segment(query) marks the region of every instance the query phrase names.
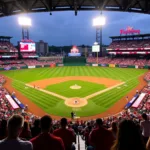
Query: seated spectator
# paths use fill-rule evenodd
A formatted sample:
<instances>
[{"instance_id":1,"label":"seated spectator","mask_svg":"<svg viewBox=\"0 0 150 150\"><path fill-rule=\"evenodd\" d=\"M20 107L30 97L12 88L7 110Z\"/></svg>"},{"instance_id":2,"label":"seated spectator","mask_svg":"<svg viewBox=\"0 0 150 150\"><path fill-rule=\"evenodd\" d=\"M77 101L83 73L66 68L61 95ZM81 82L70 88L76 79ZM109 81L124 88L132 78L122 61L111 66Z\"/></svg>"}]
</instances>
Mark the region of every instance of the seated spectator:
<instances>
[{"instance_id":1,"label":"seated spectator","mask_svg":"<svg viewBox=\"0 0 150 150\"><path fill-rule=\"evenodd\" d=\"M148 139L150 136L150 121L149 121L147 116L144 112L142 115L143 121L142 120L140 124L142 131L142 135L144 139L145 145L147 143Z\"/></svg>"},{"instance_id":2,"label":"seated spectator","mask_svg":"<svg viewBox=\"0 0 150 150\"><path fill-rule=\"evenodd\" d=\"M23 129L20 135L21 138L23 138L27 140L31 139L31 133L28 122L24 122L24 124Z\"/></svg>"},{"instance_id":3,"label":"seated spectator","mask_svg":"<svg viewBox=\"0 0 150 150\"><path fill-rule=\"evenodd\" d=\"M0 140L5 138L7 135L7 121L6 120L2 120L0 126Z\"/></svg>"},{"instance_id":4,"label":"seated spectator","mask_svg":"<svg viewBox=\"0 0 150 150\"><path fill-rule=\"evenodd\" d=\"M34 137L40 134L41 130L40 126L39 128L40 124L40 120L38 119L37 118L34 122L34 125L31 129L31 133L33 138Z\"/></svg>"},{"instance_id":5,"label":"seated spectator","mask_svg":"<svg viewBox=\"0 0 150 150\"><path fill-rule=\"evenodd\" d=\"M113 144L112 150L146 150L144 142L141 134L139 129L135 123L133 121L129 120L123 120L119 125L119 129L118 133L117 138L114 145Z\"/></svg>"},{"instance_id":6,"label":"seated spectator","mask_svg":"<svg viewBox=\"0 0 150 150\"><path fill-rule=\"evenodd\" d=\"M67 126L67 119L66 118L62 118L60 124L61 124L61 128L54 131L53 134L58 137L60 137L63 141L65 146L65 150L70 150L75 149L73 145L72 146L73 142L76 142L76 138L74 132L73 131L66 128Z\"/></svg>"},{"instance_id":7,"label":"seated spectator","mask_svg":"<svg viewBox=\"0 0 150 150\"><path fill-rule=\"evenodd\" d=\"M93 129L89 137L90 144L94 147L94 150L110 150L111 146L112 147L114 140L115 140L113 135L112 132L103 127L103 123L102 119L97 119L96 122L96 129Z\"/></svg>"},{"instance_id":8,"label":"seated spectator","mask_svg":"<svg viewBox=\"0 0 150 150\"><path fill-rule=\"evenodd\" d=\"M41 131L42 133L34 138L32 139L31 140L31 141L33 145L33 150L65 150L63 142L61 138L57 137L53 136L55 135L50 134L50 130L52 126L52 118L48 116L43 116L40 121Z\"/></svg>"},{"instance_id":9,"label":"seated spectator","mask_svg":"<svg viewBox=\"0 0 150 150\"><path fill-rule=\"evenodd\" d=\"M9 119L8 124L8 137L5 139L1 141L0 142L0 150L11 150L9 149L18 150L32 150L32 144L30 142L26 141L22 141L19 137L20 133L21 133L24 120L22 116L18 115L14 115Z\"/></svg>"}]
</instances>

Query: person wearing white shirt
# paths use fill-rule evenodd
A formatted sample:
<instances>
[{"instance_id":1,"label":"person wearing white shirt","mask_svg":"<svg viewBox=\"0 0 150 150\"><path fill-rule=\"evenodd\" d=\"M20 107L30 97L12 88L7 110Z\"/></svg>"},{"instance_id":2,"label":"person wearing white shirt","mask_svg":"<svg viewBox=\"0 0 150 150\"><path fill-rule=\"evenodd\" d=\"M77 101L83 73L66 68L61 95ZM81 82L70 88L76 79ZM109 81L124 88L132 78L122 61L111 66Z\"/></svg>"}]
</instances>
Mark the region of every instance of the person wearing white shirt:
<instances>
[{"instance_id":1,"label":"person wearing white shirt","mask_svg":"<svg viewBox=\"0 0 150 150\"><path fill-rule=\"evenodd\" d=\"M18 115L14 115L9 119L7 127L8 129L8 137L6 138L1 141L0 142L0 150L12 150L10 149L15 150L30 150L34 149L32 147L32 143L28 141L24 141L19 138L20 133L21 133L24 122L24 120L22 116Z\"/></svg>"},{"instance_id":2,"label":"person wearing white shirt","mask_svg":"<svg viewBox=\"0 0 150 150\"><path fill-rule=\"evenodd\" d=\"M142 131L142 135L144 139L145 145L147 143L148 139L150 136L150 121L149 121L147 116L144 112L142 115L143 121L142 120L140 124Z\"/></svg>"}]
</instances>

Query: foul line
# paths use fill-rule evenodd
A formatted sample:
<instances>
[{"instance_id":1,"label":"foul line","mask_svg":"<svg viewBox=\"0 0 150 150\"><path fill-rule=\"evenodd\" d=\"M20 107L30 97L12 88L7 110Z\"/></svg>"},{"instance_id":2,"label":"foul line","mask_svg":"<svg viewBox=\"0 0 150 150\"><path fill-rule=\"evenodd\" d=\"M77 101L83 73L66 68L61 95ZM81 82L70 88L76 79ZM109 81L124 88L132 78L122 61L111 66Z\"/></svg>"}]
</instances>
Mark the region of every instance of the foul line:
<instances>
[{"instance_id":1,"label":"foul line","mask_svg":"<svg viewBox=\"0 0 150 150\"><path fill-rule=\"evenodd\" d=\"M87 96L82 99L86 99L87 100L96 96L110 90L124 84L126 82L121 82L123 83L118 84L103 90L101 90L97 92ZM66 101L66 100L71 99L64 96L51 92L43 89L37 88L35 88L35 89L43 92L53 96L57 97ZM33 88L35 87L29 84L24 84L27 86L31 88Z\"/></svg>"},{"instance_id":2,"label":"foul line","mask_svg":"<svg viewBox=\"0 0 150 150\"><path fill-rule=\"evenodd\" d=\"M103 90L97 92L92 94L85 97L83 98L88 99L89 99L101 94L112 89L124 84L126 82L121 82L123 83L118 84Z\"/></svg>"},{"instance_id":3,"label":"foul line","mask_svg":"<svg viewBox=\"0 0 150 150\"><path fill-rule=\"evenodd\" d=\"M29 84L24 84L27 86L31 88L33 88L37 90L41 91L48 94L59 98L64 100L68 100L68 98L63 96L49 91L42 89L38 88L34 88L33 86Z\"/></svg>"}]
</instances>

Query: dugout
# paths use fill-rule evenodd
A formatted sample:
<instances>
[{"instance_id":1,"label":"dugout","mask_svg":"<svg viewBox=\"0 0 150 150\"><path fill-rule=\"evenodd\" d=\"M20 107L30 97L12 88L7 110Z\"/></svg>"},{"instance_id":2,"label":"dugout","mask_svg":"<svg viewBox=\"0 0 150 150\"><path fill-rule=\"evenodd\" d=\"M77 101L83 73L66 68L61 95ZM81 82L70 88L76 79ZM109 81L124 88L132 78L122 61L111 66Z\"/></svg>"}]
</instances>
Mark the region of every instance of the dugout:
<instances>
[{"instance_id":1,"label":"dugout","mask_svg":"<svg viewBox=\"0 0 150 150\"><path fill-rule=\"evenodd\" d=\"M64 57L63 59L63 63L66 64L85 64L86 62L86 57Z\"/></svg>"}]
</instances>

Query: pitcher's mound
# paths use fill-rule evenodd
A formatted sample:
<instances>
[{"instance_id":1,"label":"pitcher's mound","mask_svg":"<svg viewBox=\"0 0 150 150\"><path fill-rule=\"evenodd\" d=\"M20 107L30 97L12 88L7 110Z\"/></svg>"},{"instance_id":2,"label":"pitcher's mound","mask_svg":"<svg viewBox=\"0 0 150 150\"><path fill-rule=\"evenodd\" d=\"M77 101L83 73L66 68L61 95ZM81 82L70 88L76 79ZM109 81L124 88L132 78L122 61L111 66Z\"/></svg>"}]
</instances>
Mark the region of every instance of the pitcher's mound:
<instances>
[{"instance_id":1,"label":"pitcher's mound","mask_svg":"<svg viewBox=\"0 0 150 150\"><path fill-rule=\"evenodd\" d=\"M74 97L76 98L71 98L65 101L65 104L70 107L76 108L77 107L82 107L86 105L88 104L86 103L88 103L86 99L82 98Z\"/></svg>"},{"instance_id":2,"label":"pitcher's mound","mask_svg":"<svg viewBox=\"0 0 150 150\"><path fill-rule=\"evenodd\" d=\"M72 86L69 87L72 89L76 89L74 90L81 89L81 86L80 86L76 84Z\"/></svg>"}]
</instances>

